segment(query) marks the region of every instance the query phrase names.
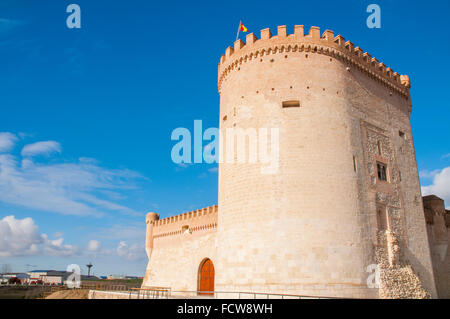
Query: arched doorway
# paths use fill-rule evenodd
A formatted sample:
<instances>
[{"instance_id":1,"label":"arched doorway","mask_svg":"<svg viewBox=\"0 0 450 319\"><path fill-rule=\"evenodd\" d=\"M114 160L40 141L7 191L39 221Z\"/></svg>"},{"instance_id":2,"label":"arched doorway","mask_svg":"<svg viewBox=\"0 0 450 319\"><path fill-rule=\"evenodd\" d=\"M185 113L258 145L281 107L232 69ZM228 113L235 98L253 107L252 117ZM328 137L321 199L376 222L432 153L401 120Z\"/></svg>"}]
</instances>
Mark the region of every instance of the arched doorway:
<instances>
[{"instance_id":1,"label":"arched doorway","mask_svg":"<svg viewBox=\"0 0 450 319\"><path fill-rule=\"evenodd\" d=\"M209 259L204 259L200 265L199 270L199 287L200 295L214 295L214 281L215 273L214 266L211 260Z\"/></svg>"}]
</instances>

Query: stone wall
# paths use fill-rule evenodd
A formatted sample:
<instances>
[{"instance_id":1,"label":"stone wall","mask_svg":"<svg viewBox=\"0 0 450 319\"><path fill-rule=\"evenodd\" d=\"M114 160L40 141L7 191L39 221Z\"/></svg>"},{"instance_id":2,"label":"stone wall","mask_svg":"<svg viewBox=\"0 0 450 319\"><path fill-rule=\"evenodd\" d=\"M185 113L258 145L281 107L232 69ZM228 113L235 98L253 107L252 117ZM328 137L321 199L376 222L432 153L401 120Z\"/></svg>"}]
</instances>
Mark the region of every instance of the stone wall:
<instances>
[{"instance_id":1,"label":"stone wall","mask_svg":"<svg viewBox=\"0 0 450 319\"><path fill-rule=\"evenodd\" d=\"M279 128L279 168L270 174L262 173L261 164L224 162L219 165L219 213L217 207L208 212L183 214L160 220L156 213L147 215L147 235L146 246L149 262L143 286L167 286L175 290L197 290L199 266L205 258L211 258L215 267L215 291L244 291L332 297L384 297L386 289L369 288L367 267L380 263L378 233L385 230L395 238L395 254L385 249L385 260L398 258L399 272L405 275L412 284L423 289L421 296L437 297L417 169L410 121L411 107L409 78L398 74L342 37L328 30L321 36L319 27L312 27L308 35L303 33L303 26L295 26L294 34L288 35L283 25L273 37L269 29L261 30L261 39L250 33L245 44L240 40L221 57L218 72L218 86L220 94L220 129L239 128L244 129ZM378 178L377 167L379 163L386 166L387 181ZM298 101L298 107L282 107L285 101Z\"/></svg>"},{"instance_id":2,"label":"stone wall","mask_svg":"<svg viewBox=\"0 0 450 319\"><path fill-rule=\"evenodd\" d=\"M444 201L438 197L433 195L423 197L423 203L425 211L425 215L427 224L428 239L432 255L433 269L439 298L443 298L450 299L450 226L450 211L445 210Z\"/></svg>"},{"instance_id":3,"label":"stone wall","mask_svg":"<svg viewBox=\"0 0 450 319\"><path fill-rule=\"evenodd\" d=\"M215 262L217 247L216 239L217 219L218 212L217 205L160 220L149 221L147 224L147 253L149 256L149 261L142 287L150 286L169 287L174 291L198 291L198 272L202 261L208 258Z\"/></svg>"},{"instance_id":4,"label":"stone wall","mask_svg":"<svg viewBox=\"0 0 450 319\"><path fill-rule=\"evenodd\" d=\"M378 245L376 251L376 256L378 264L379 276L379 297L385 299L427 299L431 297L429 292L424 288L420 279L409 264L404 261L404 255L400 248L400 242L396 235L390 230L378 231Z\"/></svg>"},{"instance_id":5,"label":"stone wall","mask_svg":"<svg viewBox=\"0 0 450 319\"><path fill-rule=\"evenodd\" d=\"M247 44L237 41L234 48L228 48L219 65L220 126L223 131L229 128L279 128L280 150L278 171L274 174L261 174L261 165L246 163L223 163L219 165L219 213L217 273L216 289L228 291L252 291L347 297L379 297L379 291L367 287L367 266L377 263L376 254L379 211L386 220L386 226L398 236L405 263L409 264L432 297L436 292L428 244L410 122L411 102L409 95L409 80L401 81L374 58L364 58L360 50L339 36L333 38L327 30L322 37L319 29L313 26L307 35L296 26L294 35L287 35L285 27L279 27L276 37L267 29L261 31L261 40L252 35L247 36ZM383 182L377 178L377 162L386 164L388 180ZM283 101L299 100L299 107L283 108Z\"/></svg>"}]
</instances>

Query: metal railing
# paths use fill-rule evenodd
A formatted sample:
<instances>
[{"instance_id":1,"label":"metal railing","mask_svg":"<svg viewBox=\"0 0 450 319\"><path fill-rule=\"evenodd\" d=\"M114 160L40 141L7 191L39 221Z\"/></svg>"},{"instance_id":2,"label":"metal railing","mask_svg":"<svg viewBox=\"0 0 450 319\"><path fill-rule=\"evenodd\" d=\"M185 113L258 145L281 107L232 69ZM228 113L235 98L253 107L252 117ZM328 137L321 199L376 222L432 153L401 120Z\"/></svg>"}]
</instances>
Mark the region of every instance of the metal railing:
<instances>
[{"instance_id":1,"label":"metal railing","mask_svg":"<svg viewBox=\"0 0 450 319\"><path fill-rule=\"evenodd\" d=\"M129 292L129 299L132 299L133 296L136 296L136 299L163 299L161 298L168 299L171 295L171 288L167 287L147 287L143 288L131 288Z\"/></svg>"},{"instance_id":2,"label":"metal railing","mask_svg":"<svg viewBox=\"0 0 450 319\"><path fill-rule=\"evenodd\" d=\"M109 284L89 283L82 283L80 287L82 289L94 290L103 291L120 291L127 292L131 289L135 288L136 287L131 287L127 285L113 284Z\"/></svg>"},{"instance_id":3,"label":"metal railing","mask_svg":"<svg viewBox=\"0 0 450 319\"><path fill-rule=\"evenodd\" d=\"M127 291L119 290L114 291L112 290L105 290L103 291L120 292L128 292L128 299L338 299L335 297L300 295L288 294L272 293L250 292L238 291L240 292L220 291L174 291L169 287L145 287L141 288L132 288Z\"/></svg>"},{"instance_id":4,"label":"metal railing","mask_svg":"<svg viewBox=\"0 0 450 319\"><path fill-rule=\"evenodd\" d=\"M251 292L239 291L238 292L222 291L172 291L172 296L170 297L177 298L177 297L184 298L191 295L191 298L219 299L337 299L334 297L302 295L287 294L273 293Z\"/></svg>"}]
</instances>

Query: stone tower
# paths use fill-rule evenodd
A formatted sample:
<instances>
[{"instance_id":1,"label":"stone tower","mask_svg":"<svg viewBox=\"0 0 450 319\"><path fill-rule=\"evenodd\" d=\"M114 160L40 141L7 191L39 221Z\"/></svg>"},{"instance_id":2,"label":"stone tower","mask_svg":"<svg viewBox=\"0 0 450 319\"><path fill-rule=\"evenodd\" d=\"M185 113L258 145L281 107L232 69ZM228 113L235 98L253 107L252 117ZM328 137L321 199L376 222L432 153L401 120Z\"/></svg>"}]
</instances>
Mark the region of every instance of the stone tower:
<instances>
[{"instance_id":1,"label":"stone tower","mask_svg":"<svg viewBox=\"0 0 450 319\"><path fill-rule=\"evenodd\" d=\"M410 123L411 106L409 77L398 74L350 42L328 30L321 35L319 27L312 27L306 36L302 26L295 26L293 34L287 34L285 26L280 26L275 37L269 29L262 30L260 40L253 34L246 35L246 43L239 40L221 56L218 72L218 87L220 95L220 128L279 128L279 165L277 173L263 174L258 163L223 163L219 165L219 189L215 291L249 291L320 296L361 297L379 297L380 291L367 286L370 265L377 264L377 249L382 247L391 268L407 264L432 297L436 294Z\"/></svg>"}]
</instances>

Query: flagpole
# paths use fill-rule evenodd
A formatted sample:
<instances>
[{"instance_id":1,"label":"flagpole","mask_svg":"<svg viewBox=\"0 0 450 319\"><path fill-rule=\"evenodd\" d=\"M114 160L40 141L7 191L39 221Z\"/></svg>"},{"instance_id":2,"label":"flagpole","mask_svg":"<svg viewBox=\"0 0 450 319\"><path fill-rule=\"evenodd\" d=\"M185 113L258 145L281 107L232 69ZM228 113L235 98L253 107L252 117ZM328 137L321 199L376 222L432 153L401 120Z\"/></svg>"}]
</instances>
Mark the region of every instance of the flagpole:
<instances>
[{"instance_id":1,"label":"flagpole","mask_svg":"<svg viewBox=\"0 0 450 319\"><path fill-rule=\"evenodd\" d=\"M241 25L241 20L240 20L237 34L236 39L237 42L239 34L240 33Z\"/></svg>"}]
</instances>

